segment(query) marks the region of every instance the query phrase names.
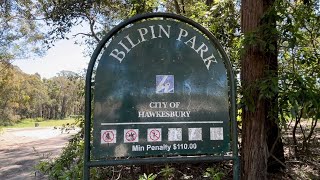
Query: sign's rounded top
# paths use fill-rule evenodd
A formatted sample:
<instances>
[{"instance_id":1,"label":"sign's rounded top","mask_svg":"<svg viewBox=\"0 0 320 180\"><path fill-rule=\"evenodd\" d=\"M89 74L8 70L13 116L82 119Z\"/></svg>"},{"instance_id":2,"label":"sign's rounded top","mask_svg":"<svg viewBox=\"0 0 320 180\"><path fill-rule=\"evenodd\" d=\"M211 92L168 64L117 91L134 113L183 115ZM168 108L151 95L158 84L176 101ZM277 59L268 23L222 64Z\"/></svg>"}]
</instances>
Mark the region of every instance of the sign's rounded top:
<instances>
[{"instance_id":1,"label":"sign's rounded top","mask_svg":"<svg viewBox=\"0 0 320 180\"><path fill-rule=\"evenodd\" d=\"M159 13L148 13L134 16L124 21L118 25L110 31L107 34L99 43L92 56L88 66L87 73L87 79L91 78L94 66L98 57L105 46L115 35L122 31L127 27L133 25L138 22L141 22L149 20L162 18L163 21L170 20L176 20L178 24L179 23L184 23L192 27L203 35L205 35L202 37L208 38L215 47L222 58L224 64L225 64L228 74L228 75L234 82L233 77L233 72L231 64L229 59L218 40L205 28L199 24L192 20L183 16L169 13L163 13L157 12Z\"/></svg>"}]
</instances>

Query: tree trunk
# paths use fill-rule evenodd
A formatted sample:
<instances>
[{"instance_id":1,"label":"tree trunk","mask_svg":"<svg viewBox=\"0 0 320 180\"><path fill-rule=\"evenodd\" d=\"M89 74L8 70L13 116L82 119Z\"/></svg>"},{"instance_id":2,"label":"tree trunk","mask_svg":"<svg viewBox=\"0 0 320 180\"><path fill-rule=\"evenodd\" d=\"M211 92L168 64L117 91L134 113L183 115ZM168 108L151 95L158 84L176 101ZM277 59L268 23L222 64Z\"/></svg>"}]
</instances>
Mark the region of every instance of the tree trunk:
<instances>
[{"instance_id":1,"label":"tree trunk","mask_svg":"<svg viewBox=\"0 0 320 180\"><path fill-rule=\"evenodd\" d=\"M269 157L269 151L273 146L276 139L277 141L274 147L274 152L282 148L281 138L277 138L278 131L278 127L275 121L277 118L277 112L273 112L275 116L271 115L272 110L277 110L277 108L273 109L270 107L277 106L276 94L274 95L274 99L267 99L262 96L260 91L259 82L266 79L271 74L277 78L277 54L276 37L274 34L266 33L275 27L275 19L263 19L265 14L273 4L274 0L242 0L241 19L241 27L246 39L250 34L251 41L245 45L245 50L241 62L241 80L245 105L242 110L242 119L243 123L242 138L242 179L255 180L257 179L262 180L267 179L267 161ZM261 44L259 40L262 40L265 44ZM281 145L277 143L281 141ZM252 37L254 38L252 43ZM276 132L276 134L270 134Z\"/></svg>"},{"instance_id":2,"label":"tree trunk","mask_svg":"<svg viewBox=\"0 0 320 180\"><path fill-rule=\"evenodd\" d=\"M252 111L247 108L247 106L243 108L242 113L242 149L241 153L242 161L242 179L253 180L262 180L266 179L267 171L267 167L268 149L266 139L266 126L265 121L267 114L267 110L265 104L266 102L262 99L259 100L259 90L250 84L254 83L254 81L263 77L262 72L266 62L263 62L263 57L257 48L251 47L246 50L245 56L242 60L241 76L243 89L246 91L246 88L251 89L249 95L252 97L253 101L251 105L256 108ZM247 100L250 98L246 98Z\"/></svg>"},{"instance_id":3,"label":"tree trunk","mask_svg":"<svg viewBox=\"0 0 320 180\"><path fill-rule=\"evenodd\" d=\"M283 165L285 161L284 152L280 129L278 125L279 123L278 114L279 110L278 105L278 92L274 92L273 95L266 100L266 108L268 112L266 119L267 138L268 152L269 152L267 164L267 171L274 173L279 171L285 167ZM277 16L275 11L271 11L268 15L264 16L264 20L262 22L265 27L263 31L265 33L262 38L264 41L269 43L268 48L264 55L267 61L267 73L269 77L275 79L278 83L278 62L277 58L278 54L277 36L278 36L276 28L276 16ZM272 5L275 2L270 0L264 2L264 8L266 12Z\"/></svg>"},{"instance_id":4,"label":"tree trunk","mask_svg":"<svg viewBox=\"0 0 320 180\"><path fill-rule=\"evenodd\" d=\"M206 0L206 3L204 3L208 6L211 6L214 1L212 0Z\"/></svg>"},{"instance_id":5,"label":"tree trunk","mask_svg":"<svg viewBox=\"0 0 320 180\"><path fill-rule=\"evenodd\" d=\"M66 118L67 114L67 107L68 109L67 104L67 99L68 99L66 95L64 95L62 100L61 107L60 119L62 119Z\"/></svg>"},{"instance_id":6,"label":"tree trunk","mask_svg":"<svg viewBox=\"0 0 320 180\"><path fill-rule=\"evenodd\" d=\"M284 153L283 144L281 137L280 130L277 124L275 119L271 118L267 119L267 142L269 153L268 162L268 166L267 170L272 173L279 172L280 170L286 168L282 165L285 163Z\"/></svg>"},{"instance_id":7,"label":"tree trunk","mask_svg":"<svg viewBox=\"0 0 320 180\"><path fill-rule=\"evenodd\" d=\"M271 173L275 173L285 168L283 165L285 162L283 144L281 136L280 128L278 126L279 119L278 118L278 103L277 98L278 100L278 95L276 94L271 101L267 102L267 107L265 108L269 109L269 113L266 120L267 138L267 142L269 154L268 161L268 166L267 171ZM275 59L277 59L276 56Z\"/></svg>"}]
</instances>

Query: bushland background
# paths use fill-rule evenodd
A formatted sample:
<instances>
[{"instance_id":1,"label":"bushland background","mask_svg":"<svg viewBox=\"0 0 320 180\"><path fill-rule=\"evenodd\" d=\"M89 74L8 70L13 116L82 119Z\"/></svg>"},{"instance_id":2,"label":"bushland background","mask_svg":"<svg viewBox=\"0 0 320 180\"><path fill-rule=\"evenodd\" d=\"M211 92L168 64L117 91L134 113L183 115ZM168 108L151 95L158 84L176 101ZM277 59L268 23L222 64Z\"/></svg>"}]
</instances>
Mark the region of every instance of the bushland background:
<instances>
[{"instance_id":1,"label":"bushland background","mask_svg":"<svg viewBox=\"0 0 320 180\"><path fill-rule=\"evenodd\" d=\"M23 122L28 118L32 121L44 121L52 119L63 119L70 116L79 118L79 126L83 129L83 100L84 74L61 70L54 78L44 78L37 74L30 75L23 72L11 62L28 57L43 56L49 48L62 39L67 39L85 47L85 55L90 56L97 44L108 31L123 20L134 15L150 12L170 12L188 17L205 27L219 40L231 59L238 81L238 105L239 143L242 167L241 172L242 179L319 179L319 128L318 121L320 117L320 4L319 0L199 0L100 0L96 1L62 0L19 0L13 1L1 0L0 23L2 28L0 35L0 125L5 127ZM193 165L134 166L128 167L123 166L100 168L93 168L91 172L92 178L123 179L152 179L157 178L176 179L231 178L231 163L210 163L209 164ZM81 129L69 142L58 158L43 160L37 165L38 170L53 179L69 178L73 179L82 177L83 154L83 131ZM88 29L76 34L71 33L71 28L82 25Z\"/></svg>"}]
</instances>

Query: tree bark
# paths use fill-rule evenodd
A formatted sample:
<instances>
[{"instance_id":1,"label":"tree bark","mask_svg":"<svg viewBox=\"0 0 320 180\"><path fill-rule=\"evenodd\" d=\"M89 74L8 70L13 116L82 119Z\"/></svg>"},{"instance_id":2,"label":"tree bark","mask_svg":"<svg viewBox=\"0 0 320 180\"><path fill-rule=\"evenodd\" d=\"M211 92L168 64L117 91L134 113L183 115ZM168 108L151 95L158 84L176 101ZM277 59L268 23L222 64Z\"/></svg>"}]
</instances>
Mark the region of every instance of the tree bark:
<instances>
[{"instance_id":1,"label":"tree bark","mask_svg":"<svg viewBox=\"0 0 320 180\"><path fill-rule=\"evenodd\" d=\"M279 110L278 105L278 92L274 92L272 97L266 100L266 108L268 112L266 119L267 138L268 152L267 171L273 173L278 172L284 168L286 168L283 165L285 161L283 145L281 135L281 131L278 125L279 123L278 114ZM267 65L266 69L269 77L276 79L276 82L278 82L278 49L277 40L278 36L276 28L276 16L277 16L275 11L268 13L268 15L264 16L264 20L262 22L265 27L263 31L265 33L262 38L264 41L269 43L268 48L264 55L267 61ZM269 11L275 0L268 0L264 2L264 11ZM273 48L269 48L272 46Z\"/></svg>"},{"instance_id":2,"label":"tree bark","mask_svg":"<svg viewBox=\"0 0 320 180\"><path fill-rule=\"evenodd\" d=\"M214 1L215 0L206 0L206 4L207 6L211 6Z\"/></svg>"},{"instance_id":3,"label":"tree bark","mask_svg":"<svg viewBox=\"0 0 320 180\"><path fill-rule=\"evenodd\" d=\"M277 99L272 100L260 97L261 93L259 89L259 83L267 77L271 70L277 75L277 62L276 37L270 37L263 33L262 28L271 28L273 22L262 20L265 14L275 1L273 0L242 0L241 15L241 28L247 39L248 35L254 38L254 42L252 42L245 44L245 50L241 62L241 80L243 91L243 97L246 104L242 110L242 120L243 124L242 135L242 175L241 173L242 179L255 180L257 179L262 180L267 179L267 162L269 155L269 151L275 139L268 137L274 128L278 128L274 118L270 118L271 106L276 104ZM266 47L257 40L261 40L272 45L274 50L266 49ZM266 38L276 38L270 40Z\"/></svg>"},{"instance_id":4,"label":"tree bark","mask_svg":"<svg viewBox=\"0 0 320 180\"><path fill-rule=\"evenodd\" d=\"M244 89L249 88L251 89L249 93L253 100L253 105L256 109L252 111L245 107L243 108L242 113L242 149L241 153L242 161L242 179L253 180L262 180L267 179L267 167L268 149L266 139L266 127L265 120L267 115L267 111L264 100L259 100L259 93L258 89L249 85L255 82L255 80L259 79L263 77L263 68L265 65L263 61L263 57L257 48L251 47L246 49L245 57L243 58L241 63L242 67L241 71L242 71L241 77L242 81L242 85Z\"/></svg>"},{"instance_id":5,"label":"tree bark","mask_svg":"<svg viewBox=\"0 0 320 180\"><path fill-rule=\"evenodd\" d=\"M278 107L278 92L266 102L266 109L268 110L268 114L266 118L267 140L268 150L269 154L267 164L267 171L272 173L276 173L285 168L283 165L285 161L284 154L283 144L281 136L281 132L279 126L278 127L279 122L278 115L279 108ZM269 74L271 73L273 77L277 79L278 73L277 48L275 48L274 53L269 53L267 56L268 62L268 68ZM270 19L272 20L268 22L272 27L269 28L276 28L276 24L275 19ZM276 37L270 37L272 43L274 47L277 47L277 41Z\"/></svg>"}]
</instances>

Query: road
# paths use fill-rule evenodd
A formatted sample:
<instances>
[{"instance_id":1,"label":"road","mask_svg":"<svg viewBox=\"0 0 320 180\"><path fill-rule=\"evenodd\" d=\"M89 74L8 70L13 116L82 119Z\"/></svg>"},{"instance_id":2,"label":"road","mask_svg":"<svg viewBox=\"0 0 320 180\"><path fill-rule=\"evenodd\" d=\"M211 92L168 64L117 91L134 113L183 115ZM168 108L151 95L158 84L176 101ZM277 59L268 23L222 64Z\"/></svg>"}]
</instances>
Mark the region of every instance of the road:
<instances>
[{"instance_id":1,"label":"road","mask_svg":"<svg viewBox=\"0 0 320 180\"><path fill-rule=\"evenodd\" d=\"M52 128L41 128L38 127L34 128L26 128L6 129L5 132L0 134L0 180L26 180L43 179L47 179L39 173L36 173L34 166L41 160L48 158L52 158L58 156L61 152L62 148L66 145L72 134L76 134L76 130L73 130L68 133L65 132L61 133L61 130Z\"/></svg>"}]
</instances>

